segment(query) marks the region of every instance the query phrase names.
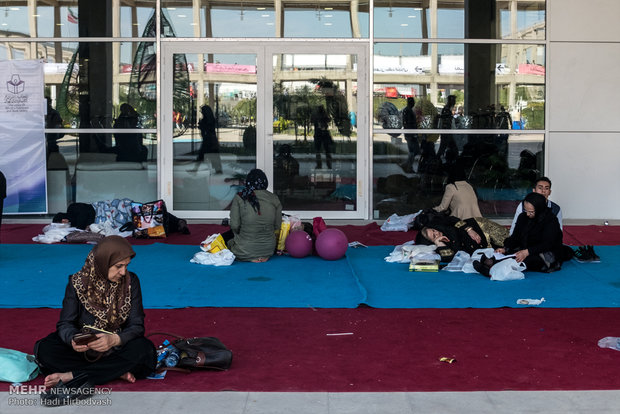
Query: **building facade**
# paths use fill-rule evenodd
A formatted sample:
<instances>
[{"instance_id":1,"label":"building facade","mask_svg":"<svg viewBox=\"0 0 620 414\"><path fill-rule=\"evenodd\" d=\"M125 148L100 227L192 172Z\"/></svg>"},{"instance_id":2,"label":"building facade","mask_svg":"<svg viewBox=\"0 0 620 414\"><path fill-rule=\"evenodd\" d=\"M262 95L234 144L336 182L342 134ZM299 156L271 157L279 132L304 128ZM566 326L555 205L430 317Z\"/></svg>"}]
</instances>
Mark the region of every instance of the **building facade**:
<instances>
[{"instance_id":1,"label":"building facade","mask_svg":"<svg viewBox=\"0 0 620 414\"><path fill-rule=\"evenodd\" d=\"M547 174L553 181L553 199L562 206L566 219L617 219L620 194L616 181L620 168L616 159L620 126L610 91L620 84L615 68L620 62L620 31L612 20L620 13L620 4L612 0L518 0L320 1L313 3L281 0L67 1L8 1L0 21L4 42L0 46L0 59L42 59L45 63L45 92L50 104L46 124L48 212L63 211L70 202L90 202L118 198L146 201L163 198L172 212L187 218L219 219L228 215L227 208L250 168L264 169L286 212L305 218L378 219L410 213L439 204L445 181L463 174L476 188L485 217L510 217L536 177Z\"/></svg>"}]
</instances>

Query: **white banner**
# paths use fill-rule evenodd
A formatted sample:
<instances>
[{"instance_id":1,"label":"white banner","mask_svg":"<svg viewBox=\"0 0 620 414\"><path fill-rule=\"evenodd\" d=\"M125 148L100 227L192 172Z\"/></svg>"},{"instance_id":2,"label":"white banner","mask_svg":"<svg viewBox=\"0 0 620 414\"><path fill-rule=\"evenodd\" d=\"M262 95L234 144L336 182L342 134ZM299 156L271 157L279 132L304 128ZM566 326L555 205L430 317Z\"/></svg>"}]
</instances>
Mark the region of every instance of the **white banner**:
<instances>
[{"instance_id":1,"label":"white banner","mask_svg":"<svg viewBox=\"0 0 620 414\"><path fill-rule=\"evenodd\" d=\"M0 61L0 169L7 178L7 197L4 202L4 214L47 213L46 192L46 158L44 129L45 125L44 77L43 64L40 60L20 60L15 61Z\"/></svg>"}]
</instances>

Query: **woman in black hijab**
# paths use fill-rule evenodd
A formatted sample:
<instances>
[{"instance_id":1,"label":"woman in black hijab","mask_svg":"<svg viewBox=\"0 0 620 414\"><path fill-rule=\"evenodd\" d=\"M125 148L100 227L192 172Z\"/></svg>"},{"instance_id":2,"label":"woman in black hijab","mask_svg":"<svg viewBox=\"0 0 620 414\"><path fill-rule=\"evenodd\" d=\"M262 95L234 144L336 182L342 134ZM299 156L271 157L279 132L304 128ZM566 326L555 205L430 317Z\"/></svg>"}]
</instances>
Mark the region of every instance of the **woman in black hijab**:
<instances>
[{"instance_id":1,"label":"woman in black hijab","mask_svg":"<svg viewBox=\"0 0 620 414\"><path fill-rule=\"evenodd\" d=\"M503 246L503 241L508 235L508 230L504 227L490 220L480 217L461 220L455 217L437 214L424 223L416 238L415 243L427 245L434 244L437 246L436 252L440 255L442 262L450 262L458 251L464 251L471 254L476 250L482 248L497 248Z\"/></svg>"},{"instance_id":2,"label":"woman in black hijab","mask_svg":"<svg viewBox=\"0 0 620 414\"><path fill-rule=\"evenodd\" d=\"M572 255L572 250L562 244L562 232L557 218L548 207L544 196L536 193L529 193L523 201L523 211L518 217L512 235L505 240L503 248L496 251L506 254L514 254L517 262L524 262L529 270L534 271L551 272L560 269L563 261L569 260Z\"/></svg>"}]
</instances>

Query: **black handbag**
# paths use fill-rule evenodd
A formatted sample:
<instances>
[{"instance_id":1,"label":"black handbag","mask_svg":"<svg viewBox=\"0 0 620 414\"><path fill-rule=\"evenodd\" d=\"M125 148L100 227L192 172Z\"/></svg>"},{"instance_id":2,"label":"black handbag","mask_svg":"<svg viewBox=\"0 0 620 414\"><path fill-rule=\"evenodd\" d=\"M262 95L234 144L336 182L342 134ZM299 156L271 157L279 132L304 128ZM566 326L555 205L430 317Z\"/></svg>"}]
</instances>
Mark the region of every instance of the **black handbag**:
<instances>
[{"instance_id":1,"label":"black handbag","mask_svg":"<svg viewBox=\"0 0 620 414\"><path fill-rule=\"evenodd\" d=\"M172 342L172 346L178 349L180 354L179 363L175 366L176 370L188 371L196 369L225 370L229 369L232 362L232 351L227 348L218 338L212 337L198 337L186 338L175 334L160 332L155 332L146 336L163 335L178 338ZM168 367L162 370L172 369Z\"/></svg>"}]
</instances>

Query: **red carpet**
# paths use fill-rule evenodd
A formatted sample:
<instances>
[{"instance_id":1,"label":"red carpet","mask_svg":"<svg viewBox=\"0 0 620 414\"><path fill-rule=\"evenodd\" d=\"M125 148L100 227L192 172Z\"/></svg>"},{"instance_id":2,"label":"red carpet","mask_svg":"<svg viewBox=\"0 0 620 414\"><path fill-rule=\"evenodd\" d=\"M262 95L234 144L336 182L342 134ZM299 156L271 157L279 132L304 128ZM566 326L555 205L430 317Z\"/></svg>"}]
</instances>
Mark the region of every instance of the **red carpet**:
<instances>
[{"instance_id":1,"label":"red carpet","mask_svg":"<svg viewBox=\"0 0 620 414\"><path fill-rule=\"evenodd\" d=\"M416 231L402 232L383 232L377 223L373 222L366 225L329 226L341 229L347 236L350 241L359 241L367 245L398 245L415 238ZM564 226L564 244L575 246L588 244L593 245L620 245L620 226L595 226ZM132 244L140 245L158 242L172 244L197 245L209 235L214 233L226 231L228 227L215 224L190 224L189 227L191 231L191 235L173 234L164 239L139 239L129 238ZM42 232L44 224L3 224L0 237L0 242L8 244L34 244L32 238Z\"/></svg>"},{"instance_id":2,"label":"red carpet","mask_svg":"<svg viewBox=\"0 0 620 414\"><path fill-rule=\"evenodd\" d=\"M474 309L464 310L442 309L387 310L373 309L285 309L196 308L171 310L147 310L147 331L166 330L189 336L217 336L235 353L231 370L224 372L197 372L188 375L172 372L163 380L144 380L132 385L117 380L110 385L117 391L329 391L334 392L528 390L563 390L620 389L620 376L617 369L620 352L597 347L597 341L603 337L620 335L615 323L620 317L620 309ZM54 329L58 310L40 309L0 309L1 346L31 353L34 342ZM456 358L453 364L438 361L440 357ZM36 386L43 381L40 377L30 383ZM352 333L352 335L328 336L336 333ZM9 384L3 383L0 391L6 391Z\"/></svg>"}]
</instances>

